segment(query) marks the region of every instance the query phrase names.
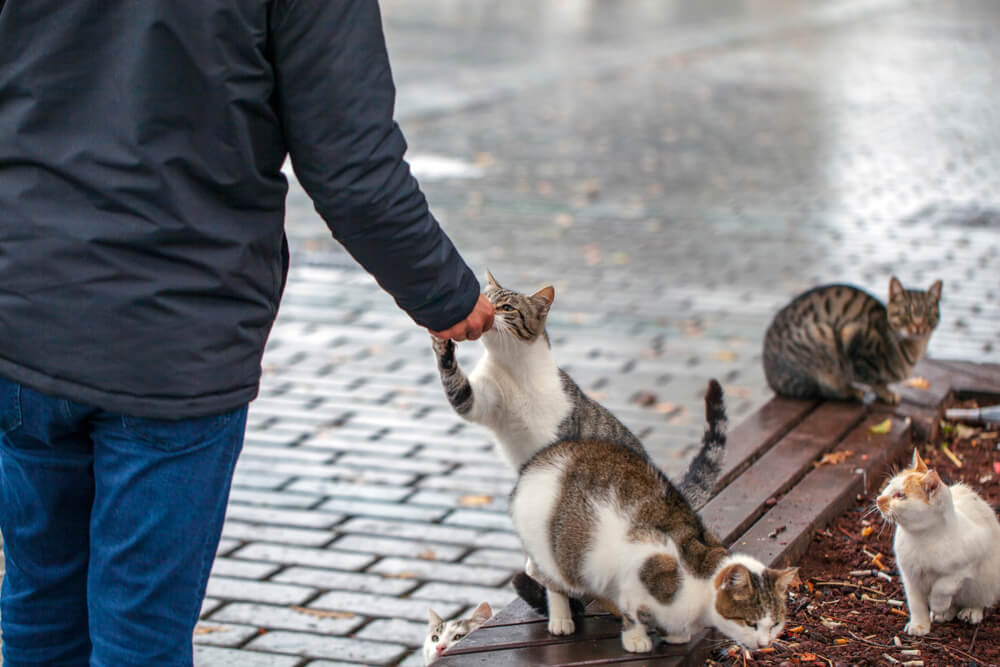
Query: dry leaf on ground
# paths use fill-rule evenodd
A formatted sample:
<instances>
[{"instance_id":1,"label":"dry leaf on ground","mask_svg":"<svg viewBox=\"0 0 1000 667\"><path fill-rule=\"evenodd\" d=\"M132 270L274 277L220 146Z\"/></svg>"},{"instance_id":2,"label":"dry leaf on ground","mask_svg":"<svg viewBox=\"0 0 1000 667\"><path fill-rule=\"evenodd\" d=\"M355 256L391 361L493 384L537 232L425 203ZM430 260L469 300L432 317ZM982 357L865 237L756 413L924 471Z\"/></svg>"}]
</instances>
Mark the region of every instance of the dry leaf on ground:
<instances>
[{"instance_id":1,"label":"dry leaf on ground","mask_svg":"<svg viewBox=\"0 0 1000 667\"><path fill-rule=\"evenodd\" d=\"M928 390L930 386L929 382L925 377L915 376L903 381L902 385L922 390Z\"/></svg>"},{"instance_id":2,"label":"dry leaf on ground","mask_svg":"<svg viewBox=\"0 0 1000 667\"><path fill-rule=\"evenodd\" d=\"M296 612L312 616L318 618L347 619L356 617L354 613L350 612L318 609L314 609L300 606L292 606L291 609Z\"/></svg>"},{"instance_id":3,"label":"dry leaf on ground","mask_svg":"<svg viewBox=\"0 0 1000 667\"><path fill-rule=\"evenodd\" d=\"M869 434L882 435L889 433L892 427L892 418L886 418L885 420L869 428Z\"/></svg>"},{"instance_id":4,"label":"dry leaf on ground","mask_svg":"<svg viewBox=\"0 0 1000 667\"><path fill-rule=\"evenodd\" d=\"M459 505L467 507L477 507L490 504L493 500L491 496L485 495L467 495L460 497L458 501Z\"/></svg>"}]
</instances>

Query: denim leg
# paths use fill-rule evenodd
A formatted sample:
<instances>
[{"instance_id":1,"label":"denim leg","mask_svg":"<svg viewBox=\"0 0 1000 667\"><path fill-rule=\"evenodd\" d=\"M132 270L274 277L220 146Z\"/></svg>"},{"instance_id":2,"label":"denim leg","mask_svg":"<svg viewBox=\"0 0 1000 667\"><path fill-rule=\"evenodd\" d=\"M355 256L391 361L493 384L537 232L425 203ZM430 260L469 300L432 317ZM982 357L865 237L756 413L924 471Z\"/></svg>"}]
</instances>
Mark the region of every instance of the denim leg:
<instances>
[{"instance_id":1,"label":"denim leg","mask_svg":"<svg viewBox=\"0 0 1000 667\"><path fill-rule=\"evenodd\" d=\"M4 537L6 568L2 589L2 625L4 666L15 667L34 665L76 667L87 666L91 649L88 631L86 596L90 512L94 489L90 440L85 428L81 429L80 412L65 401L42 394L0 378L0 529Z\"/></svg>"},{"instance_id":2,"label":"denim leg","mask_svg":"<svg viewBox=\"0 0 1000 667\"><path fill-rule=\"evenodd\" d=\"M233 412L206 418L173 421L136 418L105 413L95 422L93 431L96 492L91 518L91 540L88 591L93 667L118 667L133 665L166 667L193 665L192 637L221 532L234 467L243 442L246 420L246 406Z\"/></svg>"}]
</instances>

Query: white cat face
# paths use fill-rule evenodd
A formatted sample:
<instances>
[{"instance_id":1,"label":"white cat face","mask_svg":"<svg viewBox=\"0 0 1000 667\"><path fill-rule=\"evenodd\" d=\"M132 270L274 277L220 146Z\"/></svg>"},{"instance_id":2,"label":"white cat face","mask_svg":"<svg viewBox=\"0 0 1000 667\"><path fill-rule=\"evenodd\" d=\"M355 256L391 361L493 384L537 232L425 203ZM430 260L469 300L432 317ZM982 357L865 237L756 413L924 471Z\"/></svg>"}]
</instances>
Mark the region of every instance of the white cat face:
<instances>
[{"instance_id":1,"label":"white cat face","mask_svg":"<svg viewBox=\"0 0 1000 667\"><path fill-rule=\"evenodd\" d=\"M488 603L482 601L469 618L447 621L443 621L432 609L428 609L429 615L428 633L423 645L424 664L429 665L440 657L443 652L465 637L469 633L481 626L492 615L492 611Z\"/></svg>"},{"instance_id":2,"label":"white cat face","mask_svg":"<svg viewBox=\"0 0 1000 667\"><path fill-rule=\"evenodd\" d=\"M883 517L890 522L911 530L923 529L936 523L939 510L946 506L950 499L950 491L935 471L929 469L916 450L912 466L896 475L891 479L876 500L876 504Z\"/></svg>"}]
</instances>

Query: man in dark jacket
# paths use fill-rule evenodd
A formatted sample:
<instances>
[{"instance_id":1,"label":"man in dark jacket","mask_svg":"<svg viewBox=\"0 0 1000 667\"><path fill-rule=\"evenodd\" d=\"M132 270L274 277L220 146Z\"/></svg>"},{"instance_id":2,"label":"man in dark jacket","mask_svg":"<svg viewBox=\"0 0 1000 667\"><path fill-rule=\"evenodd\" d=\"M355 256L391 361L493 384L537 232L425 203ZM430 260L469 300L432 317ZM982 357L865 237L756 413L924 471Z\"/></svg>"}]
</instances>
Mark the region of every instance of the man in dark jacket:
<instances>
[{"instance_id":1,"label":"man in dark jacket","mask_svg":"<svg viewBox=\"0 0 1000 667\"><path fill-rule=\"evenodd\" d=\"M417 323L444 337L473 339L492 325L493 307L480 295L478 283L432 215L404 160L405 139L392 119L394 92L376 0L200 0L196 2L136 2L132 0L0 0L0 523L7 560L2 599L3 650L5 665L191 665L191 638L220 534L233 467L242 444L247 404L257 394L263 346L274 320L289 263L283 223L287 183L280 170L286 156L333 234Z\"/></svg>"}]
</instances>

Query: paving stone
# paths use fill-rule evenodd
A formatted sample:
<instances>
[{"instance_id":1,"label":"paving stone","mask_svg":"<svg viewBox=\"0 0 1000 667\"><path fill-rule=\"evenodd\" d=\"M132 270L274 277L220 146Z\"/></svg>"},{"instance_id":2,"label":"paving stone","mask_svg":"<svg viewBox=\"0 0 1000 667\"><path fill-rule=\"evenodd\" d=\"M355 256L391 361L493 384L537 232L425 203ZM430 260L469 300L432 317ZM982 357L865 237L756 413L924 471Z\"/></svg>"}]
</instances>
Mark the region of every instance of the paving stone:
<instances>
[{"instance_id":1,"label":"paving stone","mask_svg":"<svg viewBox=\"0 0 1000 667\"><path fill-rule=\"evenodd\" d=\"M287 491L273 492L241 488L235 488L230 491L230 503L258 506L298 508L312 508L320 504L323 497L315 494L294 493Z\"/></svg>"},{"instance_id":2,"label":"paving stone","mask_svg":"<svg viewBox=\"0 0 1000 667\"><path fill-rule=\"evenodd\" d=\"M429 560L454 561L461 557L467 550L464 546L457 546L419 540L413 540L375 537L370 535L347 535L333 542L331 547L374 554L381 556L390 555L416 557Z\"/></svg>"},{"instance_id":3,"label":"paving stone","mask_svg":"<svg viewBox=\"0 0 1000 667\"><path fill-rule=\"evenodd\" d=\"M415 478L415 474L399 473L385 470L352 468L333 464L305 463L286 463L257 459L240 459L237 465L239 470L253 472L270 472L276 474L284 474L308 478L312 477L325 478L340 478L362 482L402 485L410 484Z\"/></svg>"},{"instance_id":4,"label":"paving stone","mask_svg":"<svg viewBox=\"0 0 1000 667\"><path fill-rule=\"evenodd\" d=\"M468 544L480 536L481 532L476 530L432 524L388 520L364 517L357 517L349 520L337 527L342 534L362 534L378 536L387 536L417 540L428 540L445 543Z\"/></svg>"},{"instance_id":5,"label":"paving stone","mask_svg":"<svg viewBox=\"0 0 1000 667\"><path fill-rule=\"evenodd\" d=\"M280 655L254 651L240 650L200 645L195 645L194 650L194 667L296 667L302 660L297 657Z\"/></svg>"},{"instance_id":6,"label":"paving stone","mask_svg":"<svg viewBox=\"0 0 1000 667\"><path fill-rule=\"evenodd\" d=\"M214 562L212 570L212 575L236 577L251 579L264 579L278 570L280 566L272 563L217 557Z\"/></svg>"},{"instance_id":7,"label":"paving stone","mask_svg":"<svg viewBox=\"0 0 1000 667\"><path fill-rule=\"evenodd\" d=\"M422 622L408 621L400 619L386 619L374 621L366 626L354 636L363 639L370 639L376 641L383 641L387 638L391 638L395 641L409 646L418 648L422 646L427 636L429 626L427 621Z\"/></svg>"},{"instance_id":8,"label":"paving stone","mask_svg":"<svg viewBox=\"0 0 1000 667\"><path fill-rule=\"evenodd\" d=\"M271 490L277 489L283 487L291 480L290 476L247 471L237 469L234 474L233 485L236 488L245 488Z\"/></svg>"},{"instance_id":9,"label":"paving stone","mask_svg":"<svg viewBox=\"0 0 1000 667\"><path fill-rule=\"evenodd\" d=\"M507 513L470 510L456 510L450 514L444 519L443 523L450 525L468 526L472 527L485 529L513 531L513 525Z\"/></svg>"},{"instance_id":10,"label":"paving stone","mask_svg":"<svg viewBox=\"0 0 1000 667\"><path fill-rule=\"evenodd\" d=\"M223 528L223 536L230 539L248 541L254 540L310 546L321 546L333 540L336 534L329 531L304 529L305 528L289 528L277 526L256 525L227 519Z\"/></svg>"},{"instance_id":11,"label":"paving stone","mask_svg":"<svg viewBox=\"0 0 1000 667\"><path fill-rule=\"evenodd\" d=\"M295 655L354 660L363 661L371 665L389 665L404 655L408 649L404 645L385 642L376 642L354 639L285 631L274 631L260 636L249 643L246 648L258 650L267 650Z\"/></svg>"},{"instance_id":12,"label":"paving stone","mask_svg":"<svg viewBox=\"0 0 1000 667\"><path fill-rule=\"evenodd\" d=\"M412 499L408 500L406 504L398 503L385 503L337 498L332 498L322 503L318 509L347 515L368 516L423 521L431 522L436 521L443 517L449 510L442 508L424 507L413 504Z\"/></svg>"},{"instance_id":13,"label":"paving stone","mask_svg":"<svg viewBox=\"0 0 1000 667\"><path fill-rule=\"evenodd\" d=\"M426 621L428 605L432 605L445 618L449 618L460 611L463 605L441 600L415 600L355 592L331 591L312 601L307 607L311 608L350 612L370 616L388 618L402 618L417 621Z\"/></svg>"},{"instance_id":14,"label":"paving stone","mask_svg":"<svg viewBox=\"0 0 1000 667\"><path fill-rule=\"evenodd\" d=\"M285 569L270 579L276 582L298 584L325 590L343 590L397 596L404 594L417 586L416 581L372 574L364 574L356 572L348 572L326 569L294 566Z\"/></svg>"},{"instance_id":15,"label":"paving stone","mask_svg":"<svg viewBox=\"0 0 1000 667\"><path fill-rule=\"evenodd\" d=\"M309 613L307 608L294 606L288 607L240 602L233 602L214 613L206 623L222 622L249 625L257 628L307 631L332 636L344 636L350 634L366 622L364 616L360 615L333 616Z\"/></svg>"},{"instance_id":16,"label":"paving stone","mask_svg":"<svg viewBox=\"0 0 1000 667\"><path fill-rule=\"evenodd\" d=\"M286 584L279 584L268 582L262 582L218 576L210 576L207 588L208 595L224 599L280 604L300 604L315 594L316 590L308 587Z\"/></svg>"},{"instance_id":17,"label":"paving stone","mask_svg":"<svg viewBox=\"0 0 1000 667\"><path fill-rule=\"evenodd\" d=\"M233 553L232 557L285 564L303 565L341 570L360 570L371 564L376 556L332 549L315 549L257 542L248 545Z\"/></svg>"},{"instance_id":18,"label":"paving stone","mask_svg":"<svg viewBox=\"0 0 1000 667\"><path fill-rule=\"evenodd\" d=\"M227 647L237 647L250 638L258 634L257 628L253 626L226 624L202 621L195 627L193 643Z\"/></svg>"},{"instance_id":19,"label":"paving stone","mask_svg":"<svg viewBox=\"0 0 1000 667\"><path fill-rule=\"evenodd\" d=\"M427 580L433 580L463 583L471 583L476 582L494 585L500 585L511 577L509 570L483 566L449 563L411 558L392 557L382 559L369 568L369 572L398 576L403 574Z\"/></svg>"},{"instance_id":20,"label":"paving stone","mask_svg":"<svg viewBox=\"0 0 1000 667\"><path fill-rule=\"evenodd\" d=\"M227 519L242 521L257 524L269 524L313 528L330 528L343 520L344 516L332 513L313 511L304 511L253 506L233 503L228 506L226 515Z\"/></svg>"},{"instance_id":21,"label":"paving stone","mask_svg":"<svg viewBox=\"0 0 1000 667\"><path fill-rule=\"evenodd\" d=\"M203 618L209 615L220 607L224 603L216 598L207 597L202 601L201 610L200 608L199 618Z\"/></svg>"},{"instance_id":22,"label":"paving stone","mask_svg":"<svg viewBox=\"0 0 1000 667\"><path fill-rule=\"evenodd\" d=\"M464 506L468 503L475 503L475 507L480 507L485 510L492 510L502 512L508 512L508 495L492 496L473 495L465 493L427 490L421 490L411 496L407 500L407 505L424 505L451 509Z\"/></svg>"},{"instance_id":23,"label":"paving stone","mask_svg":"<svg viewBox=\"0 0 1000 667\"><path fill-rule=\"evenodd\" d=\"M313 479L298 479L287 486L290 491L312 493L350 498L367 498L384 501L397 501L401 500L413 491L408 487L358 483Z\"/></svg>"},{"instance_id":24,"label":"paving stone","mask_svg":"<svg viewBox=\"0 0 1000 667\"><path fill-rule=\"evenodd\" d=\"M522 550L494 549L476 549L460 561L467 564L486 565L513 570L523 569L524 563L524 556Z\"/></svg>"}]
</instances>

